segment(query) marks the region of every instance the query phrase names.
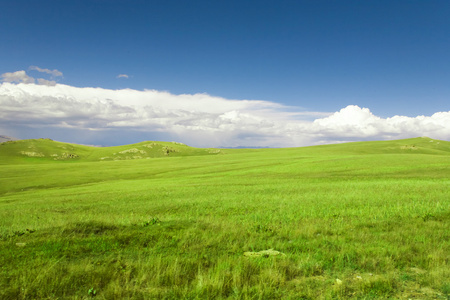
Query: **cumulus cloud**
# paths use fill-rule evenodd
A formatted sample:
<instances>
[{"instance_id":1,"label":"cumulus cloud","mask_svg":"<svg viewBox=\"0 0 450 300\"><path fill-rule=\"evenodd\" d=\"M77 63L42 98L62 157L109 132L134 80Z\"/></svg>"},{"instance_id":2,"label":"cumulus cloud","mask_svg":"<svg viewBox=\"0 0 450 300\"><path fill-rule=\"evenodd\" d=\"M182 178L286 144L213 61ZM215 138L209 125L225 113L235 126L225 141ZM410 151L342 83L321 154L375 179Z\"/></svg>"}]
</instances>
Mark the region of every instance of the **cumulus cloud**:
<instances>
[{"instance_id":1,"label":"cumulus cloud","mask_svg":"<svg viewBox=\"0 0 450 300\"><path fill-rule=\"evenodd\" d=\"M413 118L404 116L394 116L390 118L383 119L372 114L368 108L361 108L354 105L350 105L328 117L315 120L312 125L323 134L328 136L346 138L344 137L359 138L378 138L382 139L391 138L403 138L419 136L432 136L437 138L446 139L450 139L450 112L440 112L436 113L431 116L418 116Z\"/></svg>"},{"instance_id":2,"label":"cumulus cloud","mask_svg":"<svg viewBox=\"0 0 450 300\"><path fill-rule=\"evenodd\" d=\"M27 84L21 83L15 84L11 81L0 84L0 128L39 128L42 132L65 131L65 140L83 142L80 137L89 135L92 139L83 143L90 143L102 139L102 143L112 145L122 144L131 141L117 140L119 136L135 137L140 140L156 136L160 139L175 140L194 146L203 147L267 146L273 147L299 146L358 140L406 138L410 137L425 136L446 140L450 139L450 112L439 112L429 116L408 117L404 116L394 116L390 118L383 118L376 116L367 108L350 105L335 113L313 112L303 111L294 107L287 107L273 102L257 100L238 100L216 97L206 94L185 94L175 95L168 92L149 90L140 91L131 89L113 90L98 88L80 88L60 84L48 85Z\"/></svg>"},{"instance_id":3,"label":"cumulus cloud","mask_svg":"<svg viewBox=\"0 0 450 300\"><path fill-rule=\"evenodd\" d=\"M117 78L124 78L128 79L129 77L129 75L125 74L120 74L115 77Z\"/></svg>"}]
</instances>

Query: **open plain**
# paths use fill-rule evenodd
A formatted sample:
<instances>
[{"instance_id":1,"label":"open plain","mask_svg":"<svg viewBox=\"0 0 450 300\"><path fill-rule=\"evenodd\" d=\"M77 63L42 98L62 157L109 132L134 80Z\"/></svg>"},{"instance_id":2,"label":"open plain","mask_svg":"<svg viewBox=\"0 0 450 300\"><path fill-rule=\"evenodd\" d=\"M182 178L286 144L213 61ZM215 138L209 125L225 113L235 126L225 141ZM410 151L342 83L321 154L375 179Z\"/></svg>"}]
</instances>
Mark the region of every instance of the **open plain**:
<instances>
[{"instance_id":1,"label":"open plain","mask_svg":"<svg viewBox=\"0 0 450 300\"><path fill-rule=\"evenodd\" d=\"M44 139L12 141L0 143L0 299L201 299L449 299L450 290L450 142L424 138L402 140L352 143L296 148L264 149L199 149L177 143L149 142L123 146L101 148L62 143Z\"/></svg>"}]
</instances>

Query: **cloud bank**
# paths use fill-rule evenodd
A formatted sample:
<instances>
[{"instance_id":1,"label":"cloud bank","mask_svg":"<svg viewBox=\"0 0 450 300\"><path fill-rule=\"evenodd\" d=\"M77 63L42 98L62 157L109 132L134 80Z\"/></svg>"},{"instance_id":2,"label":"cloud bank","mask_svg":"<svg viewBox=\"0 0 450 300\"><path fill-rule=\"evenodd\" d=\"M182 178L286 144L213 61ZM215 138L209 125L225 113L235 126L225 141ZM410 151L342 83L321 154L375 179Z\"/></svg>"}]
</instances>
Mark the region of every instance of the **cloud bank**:
<instances>
[{"instance_id":1,"label":"cloud bank","mask_svg":"<svg viewBox=\"0 0 450 300\"><path fill-rule=\"evenodd\" d=\"M130 89L114 90L98 88L79 88L61 84L49 85L28 84L26 76L20 71L2 76L9 79L0 85L0 129L6 134L19 136L32 129L39 132L41 137L57 138L50 135L56 132L64 136L64 141L83 143L90 143L96 140L106 145L115 145L140 141L146 139L174 140L198 147L234 147L241 146L264 147L279 147L300 146L360 140L377 140L429 136L433 138L446 140L450 140L450 112L438 112L430 116L419 116L415 117L397 116L382 118L371 113L369 109L351 105L333 113L303 111L299 108L283 106L273 102L257 100L242 100L226 99L205 94L185 94L175 95L168 92L152 90L139 91Z\"/></svg>"}]
</instances>

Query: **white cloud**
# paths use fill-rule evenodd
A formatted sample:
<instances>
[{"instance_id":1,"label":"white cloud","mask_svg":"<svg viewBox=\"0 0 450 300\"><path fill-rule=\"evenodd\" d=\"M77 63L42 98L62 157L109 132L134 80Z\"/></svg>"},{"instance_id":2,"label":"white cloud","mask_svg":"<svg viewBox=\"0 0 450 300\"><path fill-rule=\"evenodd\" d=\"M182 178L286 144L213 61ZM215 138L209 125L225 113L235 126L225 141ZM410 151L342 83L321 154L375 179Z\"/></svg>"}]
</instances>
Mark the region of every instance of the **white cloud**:
<instances>
[{"instance_id":1,"label":"white cloud","mask_svg":"<svg viewBox=\"0 0 450 300\"><path fill-rule=\"evenodd\" d=\"M117 78L124 78L128 79L129 77L129 75L125 74L120 74L115 77Z\"/></svg>"},{"instance_id":2,"label":"white cloud","mask_svg":"<svg viewBox=\"0 0 450 300\"><path fill-rule=\"evenodd\" d=\"M63 75L63 73L55 69L54 70L44 69L40 68L36 66L30 66L29 68L30 70L34 70L40 72L49 74L53 76L54 77L62 77Z\"/></svg>"},{"instance_id":3,"label":"white cloud","mask_svg":"<svg viewBox=\"0 0 450 300\"><path fill-rule=\"evenodd\" d=\"M403 116L396 116L384 119L376 116L371 113L369 109L360 107L353 105L344 108L328 117L316 120L312 123L319 131L331 136L339 137L368 138L398 138L420 136L432 136L438 138L446 139L450 138L450 112L440 112L428 117L424 116L418 116L414 118Z\"/></svg>"},{"instance_id":4,"label":"white cloud","mask_svg":"<svg viewBox=\"0 0 450 300\"><path fill-rule=\"evenodd\" d=\"M1 80L2 82L19 83L34 83L35 81L36 80L32 77L28 76L24 70L20 70L22 71L11 72L3 73L1 76Z\"/></svg>"},{"instance_id":5,"label":"white cloud","mask_svg":"<svg viewBox=\"0 0 450 300\"><path fill-rule=\"evenodd\" d=\"M52 132L56 130L64 133L65 141L73 141L91 143L101 139L104 144L122 144L128 142L117 140L118 136L135 137L140 140L149 139L155 135L162 139L179 141L194 146L204 147L233 146L270 146L274 147L299 146L357 140L391 139L424 136L446 140L450 140L450 112L439 112L429 116L381 118L372 114L368 108L363 108L353 105L348 106L335 113L313 112L306 112L294 107L286 107L273 102L257 100L234 100L211 96L207 94L187 94L175 95L168 92L149 90L140 91L131 89L113 90L98 88L80 88L57 84L52 86L6 82L0 85L0 128L38 128L43 132ZM80 140L80 136L87 136L86 132L92 139L88 141Z\"/></svg>"}]
</instances>

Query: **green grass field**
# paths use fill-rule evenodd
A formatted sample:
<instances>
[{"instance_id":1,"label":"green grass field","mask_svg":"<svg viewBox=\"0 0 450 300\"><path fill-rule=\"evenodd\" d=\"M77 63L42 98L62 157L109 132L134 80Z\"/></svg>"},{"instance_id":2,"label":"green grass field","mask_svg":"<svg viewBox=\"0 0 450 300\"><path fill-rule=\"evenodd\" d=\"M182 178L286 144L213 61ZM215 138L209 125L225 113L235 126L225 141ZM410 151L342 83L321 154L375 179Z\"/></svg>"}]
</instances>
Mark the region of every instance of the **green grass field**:
<instances>
[{"instance_id":1,"label":"green grass field","mask_svg":"<svg viewBox=\"0 0 450 300\"><path fill-rule=\"evenodd\" d=\"M421 138L404 140L354 143L298 148L270 149L198 149L176 143L148 142L118 147L100 148L61 143L48 140L25 140L0 143L0 299L359 299L450 299L450 142ZM262 252L270 248L279 252Z\"/></svg>"}]
</instances>

